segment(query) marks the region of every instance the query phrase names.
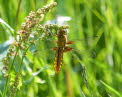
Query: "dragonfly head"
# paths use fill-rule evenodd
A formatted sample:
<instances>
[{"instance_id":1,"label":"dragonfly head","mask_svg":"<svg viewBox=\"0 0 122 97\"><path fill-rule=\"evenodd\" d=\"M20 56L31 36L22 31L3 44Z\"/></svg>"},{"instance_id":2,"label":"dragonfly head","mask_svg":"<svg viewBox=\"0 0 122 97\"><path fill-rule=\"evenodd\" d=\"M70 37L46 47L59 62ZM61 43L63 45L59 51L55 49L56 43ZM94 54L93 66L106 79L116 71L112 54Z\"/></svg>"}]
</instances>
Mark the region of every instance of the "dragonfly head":
<instances>
[{"instance_id":1,"label":"dragonfly head","mask_svg":"<svg viewBox=\"0 0 122 97\"><path fill-rule=\"evenodd\" d=\"M60 31L59 29L59 34L66 35L67 35L67 30L65 29L61 29Z\"/></svg>"}]
</instances>

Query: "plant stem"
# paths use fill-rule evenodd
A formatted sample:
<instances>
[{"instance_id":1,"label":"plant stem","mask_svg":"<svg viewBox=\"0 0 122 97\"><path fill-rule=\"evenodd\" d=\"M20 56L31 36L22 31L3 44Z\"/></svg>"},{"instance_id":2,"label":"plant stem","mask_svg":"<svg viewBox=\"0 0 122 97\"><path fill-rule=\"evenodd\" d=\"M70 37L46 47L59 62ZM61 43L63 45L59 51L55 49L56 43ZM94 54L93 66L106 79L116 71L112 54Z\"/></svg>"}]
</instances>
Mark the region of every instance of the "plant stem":
<instances>
[{"instance_id":1,"label":"plant stem","mask_svg":"<svg viewBox=\"0 0 122 97\"><path fill-rule=\"evenodd\" d=\"M30 44L25 51L22 56L22 58L21 62L19 66L19 70L18 70L20 73L21 75L21 68L23 61L24 58L26 53L32 44Z\"/></svg>"},{"instance_id":2,"label":"plant stem","mask_svg":"<svg viewBox=\"0 0 122 97\"><path fill-rule=\"evenodd\" d=\"M19 50L19 46L16 51L16 53L13 60L11 66L10 64L10 68L8 72L8 76L5 84L3 93L2 97L6 97L7 87L10 77L10 73L13 65L16 57Z\"/></svg>"}]
</instances>

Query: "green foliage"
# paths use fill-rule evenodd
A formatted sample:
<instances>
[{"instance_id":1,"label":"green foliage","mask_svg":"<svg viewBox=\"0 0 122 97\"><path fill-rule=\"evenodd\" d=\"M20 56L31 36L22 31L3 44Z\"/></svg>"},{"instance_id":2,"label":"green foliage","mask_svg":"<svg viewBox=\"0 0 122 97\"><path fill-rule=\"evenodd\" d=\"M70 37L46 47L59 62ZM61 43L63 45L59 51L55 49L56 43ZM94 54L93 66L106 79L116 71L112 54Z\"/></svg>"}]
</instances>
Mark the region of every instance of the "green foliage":
<instances>
[{"instance_id":1,"label":"green foliage","mask_svg":"<svg viewBox=\"0 0 122 97\"><path fill-rule=\"evenodd\" d=\"M65 26L60 26L52 24L56 21L57 24L66 17L62 17L65 16L72 19L67 20L66 24L70 26L68 33L68 40L75 41L71 46L75 51L64 53L63 64L59 75L56 75L53 68L55 52L52 52L50 49L56 46L55 40L55 36L51 34L51 33L42 39L38 40L35 45L32 42L33 37L29 38L29 41L25 41L27 47L23 50L18 51L18 56L14 59L18 60L13 64L14 65L7 63L10 68L4 67L6 65L2 63L2 58L6 56L12 46L13 40L17 40L18 30L22 33L22 22L26 21L25 17L32 11L36 12L40 8L54 1L54 0L4 0L0 0L0 58L0 96L7 97L9 95L16 97L78 97L121 97L122 93L122 59L122 48L121 44L122 38L122 5L122 0L55 0L58 4L51 12L45 14L41 18L39 24L41 24L41 31L37 26L31 31L43 32L43 27L49 30L52 29L52 32L55 32L55 26L60 29ZM42 33L37 35L37 37L33 32L31 36L35 35L36 37L35 40L42 36ZM10 57L9 61L11 64L14 57ZM10 73L7 73L7 69L11 68ZM12 75L7 81L7 75ZM45 26L47 22L52 25ZM95 52L95 56L93 57L93 53L90 52ZM17 48L11 48L13 50L17 50ZM12 87L17 87L18 89L16 90ZM15 43L16 47L17 47L18 43ZM30 41L32 43L33 44L29 45ZM23 38L26 40L27 36ZM19 79L18 83L15 82ZM10 93L14 90L13 94ZM3 60L6 62L6 59ZM26 52L26 56L24 55ZM6 82L10 84L6 84Z\"/></svg>"}]
</instances>

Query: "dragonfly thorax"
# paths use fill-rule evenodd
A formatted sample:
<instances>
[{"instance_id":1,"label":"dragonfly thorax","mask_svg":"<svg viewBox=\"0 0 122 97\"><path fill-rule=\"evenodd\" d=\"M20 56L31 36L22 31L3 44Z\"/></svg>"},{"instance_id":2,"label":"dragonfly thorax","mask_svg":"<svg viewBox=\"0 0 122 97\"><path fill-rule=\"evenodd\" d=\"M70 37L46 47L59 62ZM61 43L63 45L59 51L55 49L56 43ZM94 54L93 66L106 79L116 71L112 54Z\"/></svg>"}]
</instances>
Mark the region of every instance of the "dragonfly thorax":
<instances>
[{"instance_id":1,"label":"dragonfly thorax","mask_svg":"<svg viewBox=\"0 0 122 97\"><path fill-rule=\"evenodd\" d=\"M66 35L58 35L58 39L57 43L58 47L65 47L67 40Z\"/></svg>"}]
</instances>

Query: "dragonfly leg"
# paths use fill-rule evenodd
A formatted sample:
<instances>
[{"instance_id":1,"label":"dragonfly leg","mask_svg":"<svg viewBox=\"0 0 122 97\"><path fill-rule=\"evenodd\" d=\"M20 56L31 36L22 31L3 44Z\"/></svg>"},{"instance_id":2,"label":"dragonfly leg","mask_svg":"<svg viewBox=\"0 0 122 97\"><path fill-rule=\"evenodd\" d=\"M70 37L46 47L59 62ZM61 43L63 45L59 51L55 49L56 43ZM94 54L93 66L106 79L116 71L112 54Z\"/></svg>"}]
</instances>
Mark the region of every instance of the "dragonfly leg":
<instances>
[{"instance_id":1,"label":"dragonfly leg","mask_svg":"<svg viewBox=\"0 0 122 97\"><path fill-rule=\"evenodd\" d=\"M74 43L74 41L69 41L65 44L70 44Z\"/></svg>"},{"instance_id":2,"label":"dragonfly leg","mask_svg":"<svg viewBox=\"0 0 122 97\"><path fill-rule=\"evenodd\" d=\"M53 48L51 49L55 51L57 50L57 47L55 47Z\"/></svg>"},{"instance_id":3,"label":"dragonfly leg","mask_svg":"<svg viewBox=\"0 0 122 97\"><path fill-rule=\"evenodd\" d=\"M67 46L65 47L64 48L63 52L67 52L72 50L73 49Z\"/></svg>"}]
</instances>

